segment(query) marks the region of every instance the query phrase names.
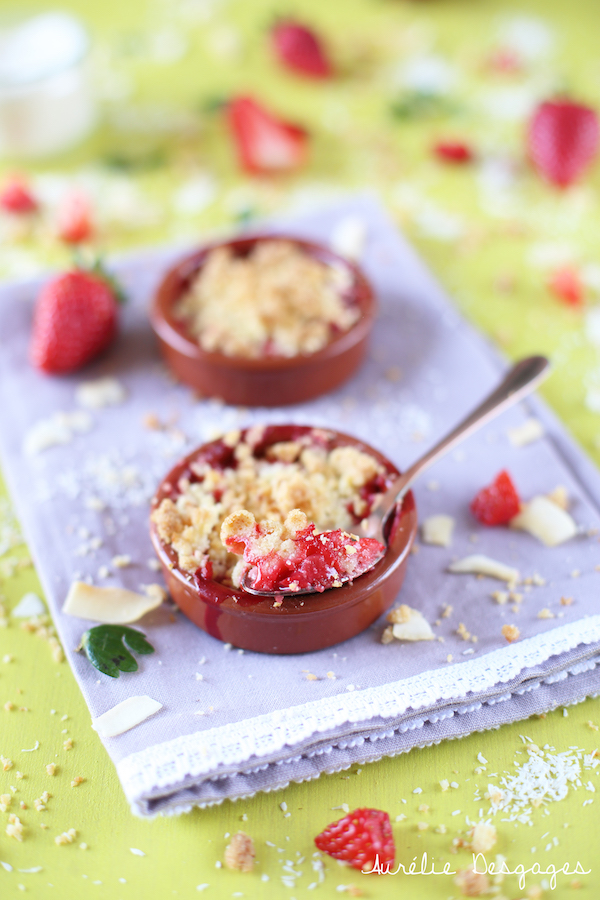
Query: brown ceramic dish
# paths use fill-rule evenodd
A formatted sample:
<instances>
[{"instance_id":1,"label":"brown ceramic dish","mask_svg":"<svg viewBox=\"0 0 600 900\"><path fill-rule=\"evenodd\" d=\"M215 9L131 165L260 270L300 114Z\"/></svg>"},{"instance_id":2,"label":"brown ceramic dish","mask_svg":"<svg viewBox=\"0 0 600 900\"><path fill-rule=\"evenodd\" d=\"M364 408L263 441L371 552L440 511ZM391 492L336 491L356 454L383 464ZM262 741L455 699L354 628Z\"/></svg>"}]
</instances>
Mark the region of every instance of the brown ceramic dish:
<instances>
[{"instance_id":1,"label":"brown ceramic dish","mask_svg":"<svg viewBox=\"0 0 600 900\"><path fill-rule=\"evenodd\" d=\"M217 397L228 403L240 405L269 406L286 405L306 401L336 388L351 376L363 360L375 314L375 301L371 287L359 268L323 246L295 238L285 237L313 257L325 263L344 267L351 275L352 285L346 297L347 302L360 308L361 316L349 330L335 335L324 348L312 354L289 357L275 356L259 358L237 357L203 350L193 336L188 335L185 323L173 315L174 306L186 291L201 268L209 252L217 246L231 247L237 255L247 255L257 242L281 235L263 235L233 240L204 247L184 259L168 271L155 294L150 314L152 326L158 338L163 357L175 376L207 397Z\"/></svg>"},{"instance_id":2,"label":"brown ceramic dish","mask_svg":"<svg viewBox=\"0 0 600 900\"><path fill-rule=\"evenodd\" d=\"M272 599L255 597L212 580L203 579L178 569L176 552L159 538L155 526L151 524L151 538L162 567L167 586L174 601L189 619L212 636L237 647L260 652L289 654L320 650L346 640L362 632L392 605L403 582L407 561L417 531L417 514L413 496L409 491L393 521L387 554L373 569L350 584L318 594L286 598L281 606L275 607ZM232 450L220 441L214 441L198 448L179 462L162 481L153 501L154 508L166 497L176 497L180 478L189 474L191 462L203 457L225 466ZM399 473L392 463L376 450L352 437L338 432L328 431L332 447L349 445L370 454L382 464L393 479ZM313 430L305 426L286 425L266 427L262 446L294 439Z\"/></svg>"}]
</instances>

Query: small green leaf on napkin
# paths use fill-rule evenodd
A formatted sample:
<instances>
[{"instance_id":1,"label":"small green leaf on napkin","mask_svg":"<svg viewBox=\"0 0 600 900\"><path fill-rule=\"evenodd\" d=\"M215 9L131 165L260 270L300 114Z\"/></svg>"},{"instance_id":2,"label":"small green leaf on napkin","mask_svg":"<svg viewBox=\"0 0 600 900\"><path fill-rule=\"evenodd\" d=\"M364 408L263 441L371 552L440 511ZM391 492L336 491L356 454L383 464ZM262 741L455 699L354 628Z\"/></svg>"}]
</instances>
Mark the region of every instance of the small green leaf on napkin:
<instances>
[{"instance_id":1,"label":"small green leaf on napkin","mask_svg":"<svg viewBox=\"0 0 600 900\"><path fill-rule=\"evenodd\" d=\"M94 667L103 673L114 678L119 677L119 672L134 672L138 670L138 665L129 649L140 655L153 653L154 649L142 633L132 628L121 625L103 624L93 627L84 633L81 640L81 647Z\"/></svg>"}]
</instances>

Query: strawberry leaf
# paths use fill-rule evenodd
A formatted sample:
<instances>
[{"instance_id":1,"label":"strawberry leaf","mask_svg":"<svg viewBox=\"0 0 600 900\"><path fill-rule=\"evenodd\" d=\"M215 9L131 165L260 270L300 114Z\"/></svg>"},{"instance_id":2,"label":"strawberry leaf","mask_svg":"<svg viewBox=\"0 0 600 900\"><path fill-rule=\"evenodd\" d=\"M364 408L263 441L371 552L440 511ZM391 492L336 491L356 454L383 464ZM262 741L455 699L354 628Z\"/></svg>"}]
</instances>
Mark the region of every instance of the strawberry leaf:
<instances>
[{"instance_id":1,"label":"strawberry leaf","mask_svg":"<svg viewBox=\"0 0 600 900\"><path fill-rule=\"evenodd\" d=\"M81 641L81 647L94 667L104 674L114 678L118 678L120 672L134 672L138 670L138 665L130 650L140 655L152 654L155 650L142 633L135 629L120 625L103 624L90 629L83 634Z\"/></svg>"},{"instance_id":2,"label":"strawberry leaf","mask_svg":"<svg viewBox=\"0 0 600 900\"><path fill-rule=\"evenodd\" d=\"M117 302L122 305L127 301L127 297L122 287L119 282L107 269L101 256L95 253L84 255L80 247L75 245L72 251L72 257L76 269L93 275L103 281L107 285Z\"/></svg>"}]
</instances>

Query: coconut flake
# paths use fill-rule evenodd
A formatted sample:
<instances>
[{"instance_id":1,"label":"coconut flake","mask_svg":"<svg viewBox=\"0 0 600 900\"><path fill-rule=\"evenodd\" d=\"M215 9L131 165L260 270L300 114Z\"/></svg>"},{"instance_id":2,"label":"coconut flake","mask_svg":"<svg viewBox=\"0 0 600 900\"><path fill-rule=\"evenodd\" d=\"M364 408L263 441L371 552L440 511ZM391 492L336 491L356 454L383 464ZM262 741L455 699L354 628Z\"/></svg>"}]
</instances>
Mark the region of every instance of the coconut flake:
<instances>
[{"instance_id":1,"label":"coconut flake","mask_svg":"<svg viewBox=\"0 0 600 900\"><path fill-rule=\"evenodd\" d=\"M26 456L35 456L53 446L71 443L75 433L85 433L91 429L93 421L89 413L82 410L71 413L57 412L47 419L40 420L30 427L26 433L23 444L23 450Z\"/></svg>"},{"instance_id":2,"label":"coconut flake","mask_svg":"<svg viewBox=\"0 0 600 900\"><path fill-rule=\"evenodd\" d=\"M475 554L454 562L450 564L448 570L453 573L466 574L478 574L487 576L511 583L515 583L519 581L520 575L519 571L484 555L479 554Z\"/></svg>"},{"instance_id":3,"label":"coconut flake","mask_svg":"<svg viewBox=\"0 0 600 900\"><path fill-rule=\"evenodd\" d=\"M433 632L428 622L419 611L403 604L398 608L393 610L388 614L387 618L392 624L392 631L393 637L399 640L415 641L428 640L433 640L434 636Z\"/></svg>"},{"instance_id":4,"label":"coconut flake","mask_svg":"<svg viewBox=\"0 0 600 900\"><path fill-rule=\"evenodd\" d=\"M455 521L452 517L442 514L438 514L429 517L422 522L422 541L427 544L448 547L451 543Z\"/></svg>"},{"instance_id":5,"label":"coconut flake","mask_svg":"<svg viewBox=\"0 0 600 900\"><path fill-rule=\"evenodd\" d=\"M543 437L545 433L544 427L540 421L534 418L529 418L520 426L509 429L507 433L511 444L516 447L523 447Z\"/></svg>"},{"instance_id":6,"label":"coconut flake","mask_svg":"<svg viewBox=\"0 0 600 900\"><path fill-rule=\"evenodd\" d=\"M586 313L584 322L585 334L588 341L596 347L600 349L600 307L593 307Z\"/></svg>"},{"instance_id":7,"label":"coconut flake","mask_svg":"<svg viewBox=\"0 0 600 900\"><path fill-rule=\"evenodd\" d=\"M12 610L11 615L18 618L30 618L35 616L44 615L46 612L46 608L43 602L39 596L33 592L29 592L24 594L17 606Z\"/></svg>"},{"instance_id":8,"label":"coconut flake","mask_svg":"<svg viewBox=\"0 0 600 900\"><path fill-rule=\"evenodd\" d=\"M577 526L569 513L545 496L537 496L527 503L518 515L512 519L510 523L511 527L526 531L536 537L547 546L556 546L572 538L577 532Z\"/></svg>"},{"instance_id":9,"label":"coconut flake","mask_svg":"<svg viewBox=\"0 0 600 900\"><path fill-rule=\"evenodd\" d=\"M92 721L92 728L102 737L112 737L123 733L135 727L156 713L162 708L162 704L147 695L141 695L128 698Z\"/></svg>"},{"instance_id":10,"label":"coconut flake","mask_svg":"<svg viewBox=\"0 0 600 900\"><path fill-rule=\"evenodd\" d=\"M363 252L366 239L366 226L364 221L361 217L354 215L344 216L334 227L330 241L330 245L334 251L343 256L352 260L358 260L361 256Z\"/></svg>"},{"instance_id":11,"label":"coconut flake","mask_svg":"<svg viewBox=\"0 0 600 900\"><path fill-rule=\"evenodd\" d=\"M64 613L80 618L98 621L102 623L123 624L134 622L161 604L164 597L164 592L157 590L140 594L118 587L99 587L80 581L76 581L71 586L62 609Z\"/></svg>"},{"instance_id":12,"label":"coconut flake","mask_svg":"<svg viewBox=\"0 0 600 900\"><path fill-rule=\"evenodd\" d=\"M122 404L126 397L126 392L123 386L116 378L110 377L106 377L93 380L81 382L76 388L75 397L76 401L79 405L88 409L98 409L109 406L114 406Z\"/></svg>"}]
</instances>

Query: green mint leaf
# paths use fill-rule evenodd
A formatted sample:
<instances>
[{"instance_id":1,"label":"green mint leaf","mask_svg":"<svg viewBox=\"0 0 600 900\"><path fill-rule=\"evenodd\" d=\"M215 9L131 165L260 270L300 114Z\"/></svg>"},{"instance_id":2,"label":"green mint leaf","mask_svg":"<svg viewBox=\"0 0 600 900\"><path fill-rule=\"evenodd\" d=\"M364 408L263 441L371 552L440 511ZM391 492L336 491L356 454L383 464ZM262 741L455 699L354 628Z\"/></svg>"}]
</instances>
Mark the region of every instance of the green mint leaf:
<instances>
[{"instance_id":1,"label":"green mint leaf","mask_svg":"<svg viewBox=\"0 0 600 900\"><path fill-rule=\"evenodd\" d=\"M83 634L81 641L81 646L92 665L104 674L114 678L118 678L120 672L134 672L138 670L138 665L130 650L140 655L152 654L155 650L140 631L122 625L103 624L90 629Z\"/></svg>"},{"instance_id":2,"label":"green mint leaf","mask_svg":"<svg viewBox=\"0 0 600 900\"><path fill-rule=\"evenodd\" d=\"M396 119L407 120L429 118L452 114L459 111L456 103L444 95L417 90L406 92L397 98L391 105L391 113Z\"/></svg>"}]
</instances>

